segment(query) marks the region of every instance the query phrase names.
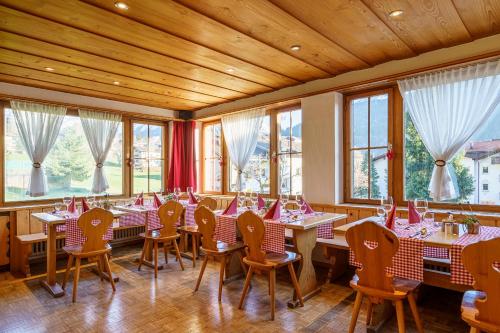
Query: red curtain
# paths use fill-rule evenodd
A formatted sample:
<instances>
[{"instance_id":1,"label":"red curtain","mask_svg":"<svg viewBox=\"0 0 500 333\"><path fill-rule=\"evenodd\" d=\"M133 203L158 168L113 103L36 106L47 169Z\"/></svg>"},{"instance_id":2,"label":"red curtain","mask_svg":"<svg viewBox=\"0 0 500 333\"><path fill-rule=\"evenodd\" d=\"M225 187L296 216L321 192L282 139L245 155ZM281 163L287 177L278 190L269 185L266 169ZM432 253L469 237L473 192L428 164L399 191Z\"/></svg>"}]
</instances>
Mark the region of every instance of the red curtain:
<instances>
[{"instance_id":1,"label":"red curtain","mask_svg":"<svg viewBox=\"0 0 500 333\"><path fill-rule=\"evenodd\" d=\"M170 163L168 183L168 190L172 192L175 187L180 187L182 191L186 191L188 187L192 187L195 192L196 190L197 177L196 172L195 141L195 131L196 123L192 121L181 122L176 120L173 124L172 143L172 147L170 159Z\"/></svg>"}]
</instances>

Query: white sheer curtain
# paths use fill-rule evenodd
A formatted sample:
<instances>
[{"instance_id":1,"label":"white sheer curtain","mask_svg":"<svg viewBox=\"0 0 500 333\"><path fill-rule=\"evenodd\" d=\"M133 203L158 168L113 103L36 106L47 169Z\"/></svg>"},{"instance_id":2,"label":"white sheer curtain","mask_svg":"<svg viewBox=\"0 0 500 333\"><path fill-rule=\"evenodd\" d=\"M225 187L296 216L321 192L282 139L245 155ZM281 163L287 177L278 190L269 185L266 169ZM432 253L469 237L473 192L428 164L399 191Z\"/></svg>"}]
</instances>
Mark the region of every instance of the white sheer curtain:
<instances>
[{"instance_id":1,"label":"white sheer curtain","mask_svg":"<svg viewBox=\"0 0 500 333\"><path fill-rule=\"evenodd\" d=\"M91 189L93 193L100 193L109 188L109 185L106 178L103 167L110 148L121 121L121 116L116 114L97 112L83 109L79 109L79 114L84 132L96 165L93 178L92 189Z\"/></svg>"},{"instance_id":2,"label":"white sheer curtain","mask_svg":"<svg viewBox=\"0 0 500 333\"><path fill-rule=\"evenodd\" d=\"M265 113L264 107L247 111L234 114L222 117L222 126L226 145L231 161L236 168L238 173L237 184L237 188L241 191L242 183L242 172L254 151L257 144L258 135Z\"/></svg>"},{"instance_id":3,"label":"white sheer curtain","mask_svg":"<svg viewBox=\"0 0 500 333\"><path fill-rule=\"evenodd\" d=\"M32 163L32 169L28 188L26 194L32 197L44 196L48 193L48 189L46 177L42 164L55 142L60 130L62 122L66 113L66 108L61 106L47 105L13 100L9 102L15 118L15 122L24 148Z\"/></svg>"},{"instance_id":4,"label":"white sheer curtain","mask_svg":"<svg viewBox=\"0 0 500 333\"><path fill-rule=\"evenodd\" d=\"M398 81L399 88L403 96L405 105L417 130L430 154L436 160L429 186L430 197L437 201L448 200L458 197L459 191L453 182L448 164L475 132L479 130L493 112L500 101L500 60L454 69L427 74Z\"/></svg>"}]
</instances>

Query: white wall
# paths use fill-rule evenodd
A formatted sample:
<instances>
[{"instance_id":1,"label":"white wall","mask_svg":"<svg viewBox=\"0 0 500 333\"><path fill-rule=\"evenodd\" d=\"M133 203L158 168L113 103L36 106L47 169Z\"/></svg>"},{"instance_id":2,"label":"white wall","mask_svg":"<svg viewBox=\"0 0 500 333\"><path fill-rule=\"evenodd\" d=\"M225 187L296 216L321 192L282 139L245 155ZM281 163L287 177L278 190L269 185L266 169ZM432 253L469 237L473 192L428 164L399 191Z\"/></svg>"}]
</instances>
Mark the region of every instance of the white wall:
<instances>
[{"instance_id":1,"label":"white wall","mask_svg":"<svg viewBox=\"0 0 500 333\"><path fill-rule=\"evenodd\" d=\"M341 202L342 198L342 123L342 95L338 93L333 92L312 96L301 99L302 115L302 149L303 159L302 163L303 167L303 190L306 200L316 203L331 204Z\"/></svg>"},{"instance_id":2,"label":"white wall","mask_svg":"<svg viewBox=\"0 0 500 333\"><path fill-rule=\"evenodd\" d=\"M56 91L25 86L14 84L0 82L0 94L36 99L48 101L56 103L74 104L83 106L115 110L126 112L138 113L146 115L177 118L178 116L178 112L173 110L153 107L129 103L110 100Z\"/></svg>"}]
</instances>

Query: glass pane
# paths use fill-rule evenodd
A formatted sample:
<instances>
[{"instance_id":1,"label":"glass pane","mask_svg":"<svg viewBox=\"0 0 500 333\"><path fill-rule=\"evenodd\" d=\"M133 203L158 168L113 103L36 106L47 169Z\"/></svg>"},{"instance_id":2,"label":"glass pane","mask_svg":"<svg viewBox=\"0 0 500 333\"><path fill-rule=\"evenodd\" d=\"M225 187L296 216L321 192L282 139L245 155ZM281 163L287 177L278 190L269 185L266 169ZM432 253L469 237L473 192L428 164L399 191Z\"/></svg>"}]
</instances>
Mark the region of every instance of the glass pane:
<instances>
[{"instance_id":1,"label":"glass pane","mask_svg":"<svg viewBox=\"0 0 500 333\"><path fill-rule=\"evenodd\" d=\"M144 192L147 193L148 191L148 163L146 159L135 159L133 163L134 163L133 170L133 192L136 193Z\"/></svg>"},{"instance_id":2,"label":"glass pane","mask_svg":"<svg viewBox=\"0 0 500 333\"><path fill-rule=\"evenodd\" d=\"M284 155L280 155L279 158L279 193L289 194L291 190L291 175L290 171L291 167L291 160L290 155L286 154Z\"/></svg>"},{"instance_id":3,"label":"glass pane","mask_svg":"<svg viewBox=\"0 0 500 333\"><path fill-rule=\"evenodd\" d=\"M388 124L388 94L383 95L375 96L370 97L370 146L373 147L383 146L387 146Z\"/></svg>"},{"instance_id":4,"label":"glass pane","mask_svg":"<svg viewBox=\"0 0 500 333\"><path fill-rule=\"evenodd\" d=\"M214 125L209 125L204 128L204 159L205 157L204 165L204 182L203 186L205 191L220 192L222 185L222 175L220 161L222 154L222 135L221 124L212 124Z\"/></svg>"},{"instance_id":5,"label":"glass pane","mask_svg":"<svg viewBox=\"0 0 500 333\"><path fill-rule=\"evenodd\" d=\"M301 152L302 150L302 136L301 132L302 118L302 112L301 110L297 110L292 112L291 113L291 126L292 124L291 133L291 152Z\"/></svg>"},{"instance_id":6,"label":"glass pane","mask_svg":"<svg viewBox=\"0 0 500 333\"><path fill-rule=\"evenodd\" d=\"M133 146L134 158L148 158L148 125L135 123L133 125Z\"/></svg>"},{"instance_id":7,"label":"glass pane","mask_svg":"<svg viewBox=\"0 0 500 333\"><path fill-rule=\"evenodd\" d=\"M163 167L163 160L150 160L149 163L149 191L152 192L158 192L163 191L163 181L162 177L163 171L162 173Z\"/></svg>"},{"instance_id":8,"label":"glass pane","mask_svg":"<svg viewBox=\"0 0 500 333\"><path fill-rule=\"evenodd\" d=\"M387 153L387 149L375 149L370 151L371 156L370 157L371 161L370 170L370 199L376 199L383 198L387 197L388 179L388 168Z\"/></svg>"},{"instance_id":9,"label":"glass pane","mask_svg":"<svg viewBox=\"0 0 500 333\"><path fill-rule=\"evenodd\" d=\"M203 134L204 152L204 156L207 158L212 157L214 156L213 149L213 126L208 126L204 128Z\"/></svg>"},{"instance_id":10,"label":"glass pane","mask_svg":"<svg viewBox=\"0 0 500 333\"><path fill-rule=\"evenodd\" d=\"M355 99L351 101L350 119L351 123L351 147L356 148L368 147L368 98L361 98L359 99Z\"/></svg>"},{"instance_id":11,"label":"glass pane","mask_svg":"<svg viewBox=\"0 0 500 333\"><path fill-rule=\"evenodd\" d=\"M290 150L290 131L291 117L290 112L283 112L278 114L279 129L278 146L278 153L289 152Z\"/></svg>"},{"instance_id":12,"label":"glass pane","mask_svg":"<svg viewBox=\"0 0 500 333\"><path fill-rule=\"evenodd\" d=\"M163 157L162 148L163 144L163 127L161 126L153 125L149 125L149 158L152 159L162 159Z\"/></svg>"},{"instance_id":13,"label":"glass pane","mask_svg":"<svg viewBox=\"0 0 500 333\"><path fill-rule=\"evenodd\" d=\"M368 197L368 150L357 150L351 152L351 194L352 198L367 199Z\"/></svg>"},{"instance_id":14,"label":"glass pane","mask_svg":"<svg viewBox=\"0 0 500 333\"><path fill-rule=\"evenodd\" d=\"M291 167L292 171L291 180L291 189L290 194L293 194L302 193L302 155L300 154L293 154L291 160Z\"/></svg>"},{"instance_id":15,"label":"glass pane","mask_svg":"<svg viewBox=\"0 0 500 333\"><path fill-rule=\"evenodd\" d=\"M47 176L48 194L41 197L29 197L26 193L28 187L32 164L25 151L18 133L13 114L10 109L5 109L5 131L4 135L5 143L5 201L22 201L60 198L66 195L84 196L90 193L94 174L95 163L90 151L79 117L71 116L65 116L59 134L52 149L43 163L43 167ZM122 194L123 156L123 135L122 126L120 125L104 168L110 187L107 192L111 194Z\"/></svg>"}]
</instances>

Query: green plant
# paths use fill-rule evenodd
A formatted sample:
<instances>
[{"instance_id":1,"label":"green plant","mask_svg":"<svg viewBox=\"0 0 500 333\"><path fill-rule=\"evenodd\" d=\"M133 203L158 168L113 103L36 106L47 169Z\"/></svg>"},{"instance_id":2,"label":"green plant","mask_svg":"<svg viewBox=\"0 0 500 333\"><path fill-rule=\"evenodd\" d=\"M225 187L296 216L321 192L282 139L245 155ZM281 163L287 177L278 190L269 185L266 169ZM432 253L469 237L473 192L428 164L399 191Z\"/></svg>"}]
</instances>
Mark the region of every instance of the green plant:
<instances>
[{"instance_id":1,"label":"green plant","mask_svg":"<svg viewBox=\"0 0 500 333\"><path fill-rule=\"evenodd\" d=\"M272 203L272 201L268 199L266 199L265 202L265 208L267 211L270 207Z\"/></svg>"},{"instance_id":2,"label":"green plant","mask_svg":"<svg viewBox=\"0 0 500 333\"><path fill-rule=\"evenodd\" d=\"M473 215L468 215L470 216L465 217L462 221L463 224L468 225L472 225L478 223L479 223L479 221L477 217Z\"/></svg>"}]
</instances>

